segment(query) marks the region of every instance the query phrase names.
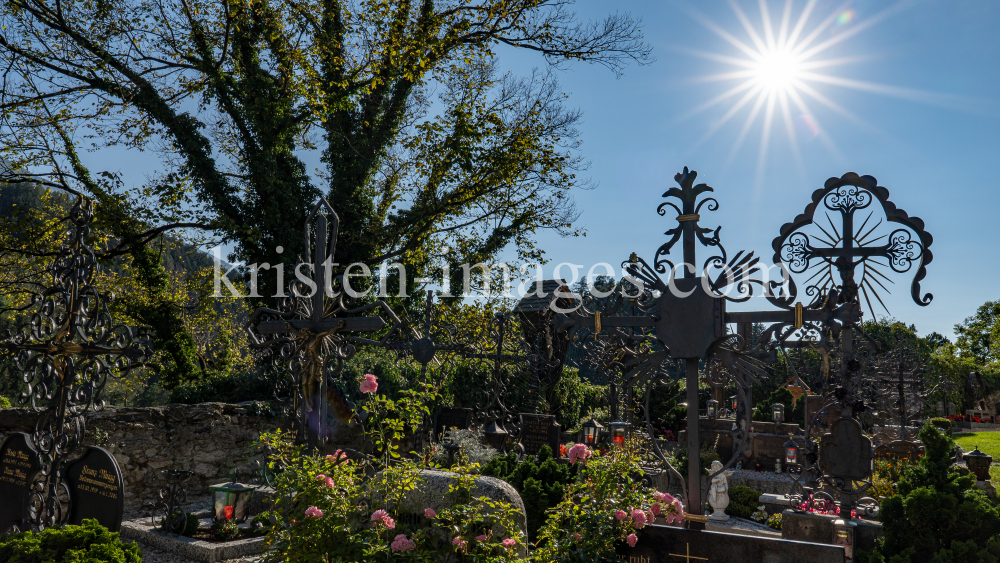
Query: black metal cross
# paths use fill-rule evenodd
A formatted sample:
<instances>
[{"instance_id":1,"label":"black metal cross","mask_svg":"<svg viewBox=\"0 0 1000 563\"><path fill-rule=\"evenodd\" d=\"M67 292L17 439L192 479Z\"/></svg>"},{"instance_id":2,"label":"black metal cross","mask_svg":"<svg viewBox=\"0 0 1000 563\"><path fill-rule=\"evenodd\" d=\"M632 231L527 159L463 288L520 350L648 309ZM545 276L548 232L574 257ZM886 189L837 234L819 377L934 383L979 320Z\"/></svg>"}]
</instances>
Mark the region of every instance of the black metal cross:
<instances>
[{"instance_id":1,"label":"black metal cross","mask_svg":"<svg viewBox=\"0 0 1000 563\"><path fill-rule=\"evenodd\" d=\"M75 203L69 214L70 228L55 260L48 268L52 283L33 298L34 311L29 325L0 345L0 350L13 357L18 375L27 385L27 390L17 401L40 414L31 438L42 468L35 482L29 513L34 528L39 529L66 523L72 502L64 478L64 464L84 438L87 411L103 409L104 404L100 397L109 377L118 378L131 370L142 366L151 354L147 337L135 335L130 327L114 322L107 306L115 296L105 296L92 285L97 262L94 252L86 242L94 214L91 201L80 198Z\"/></svg>"},{"instance_id":2,"label":"black metal cross","mask_svg":"<svg viewBox=\"0 0 1000 563\"><path fill-rule=\"evenodd\" d=\"M353 405L329 385L329 376L342 368L344 362L355 354L354 342L382 345L399 332L400 320L383 300L352 309L346 305L348 297L342 276L332 276L340 219L325 198L320 198L304 223L305 252L312 252L312 264L299 262L296 269L306 266L311 270L310 284L298 278L289 284L289 295L282 300L278 309L262 307L255 311L246 324L254 348L269 350L278 364L284 364L292 376L294 390L292 409L297 415L300 440L315 448L322 448L327 441L334 440L337 429L351 420ZM387 325L379 315L365 317L353 316L371 309L379 309L392 320L391 330L377 341L347 334L379 331ZM310 227L314 222L315 241L310 235ZM332 227L326 215L332 216ZM267 319L257 322L262 315Z\"/></svg>"}]
</instances>

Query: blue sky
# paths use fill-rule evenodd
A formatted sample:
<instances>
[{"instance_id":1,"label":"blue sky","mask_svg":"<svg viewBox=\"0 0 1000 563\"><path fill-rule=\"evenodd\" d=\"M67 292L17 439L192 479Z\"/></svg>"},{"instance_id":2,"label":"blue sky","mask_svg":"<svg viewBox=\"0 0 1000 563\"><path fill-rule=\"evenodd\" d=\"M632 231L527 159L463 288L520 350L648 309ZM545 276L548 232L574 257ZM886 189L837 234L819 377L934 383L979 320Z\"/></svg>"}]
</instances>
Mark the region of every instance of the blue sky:
<instances>
[{"instance_id":1,"label":"blue sky","mask_svg":"<svg viewBox=\"0 0 1000 563\"><path fill-rule=\"evenodd\" d=\"M843 2L817 1L800 37L806 36L832 14L838 19L815 38L813 46L848 34L809 60L852 59L850 63L814 70L856 86L805 81L820 95L852 116L848 117L803 94L810 118L793 106L794 145L777 110L764 159L760 158L766 103L736 152L733 147L755 103L749 102L700 146L692 146L742 98L740 93L692 116L690 111L747 79L703 80L738 68L695 53L749 58L690 14L693 9L744 44L754 46L729 2L722 0L689 2L622 0L614 3L586 0L575 6L580 16L598 18L614 9L643 17L642 28L657 60L652 65L628 68L620 80L602 66L578 64L559 74L562 88L571 95L569 104L583 110L582 153L593 162L588 174L598 187L575 194L587 238L565 238L543 233L540 240L552 261L590 265L601 260L617 265L633 251L650 259L674 221L654 212L675 173L687 166L699 171L699 179L714 187L721 207L716 213L702 213L702 226L722 225L721 240L731 255L743 248L770 259L770 245L780 226L800 213L827 178L850 171L875 176L900 208L923 219L933 236L933 259L922 287L935 295L931 305L921 308L909 298L909 274L898 274L886 303L893 316L916 325L920 334L936 331L951 337L954 326L987 300L999 299L996 235L998 231L997 157L1000 146L1000 22L1000 2L989 0L931 0L897 3L881 0ZM503 53L502 63L519 73L543 62L531 53ZM764 32L758 0L734 1L758 33ZM771 0L767 5L777 34L786 0ZM791 28L808 1L792 0ZM765 301L754 299L752 308L768 308ZM793 157L796 143L801 161Z\"/></svg>"}]
</instances>

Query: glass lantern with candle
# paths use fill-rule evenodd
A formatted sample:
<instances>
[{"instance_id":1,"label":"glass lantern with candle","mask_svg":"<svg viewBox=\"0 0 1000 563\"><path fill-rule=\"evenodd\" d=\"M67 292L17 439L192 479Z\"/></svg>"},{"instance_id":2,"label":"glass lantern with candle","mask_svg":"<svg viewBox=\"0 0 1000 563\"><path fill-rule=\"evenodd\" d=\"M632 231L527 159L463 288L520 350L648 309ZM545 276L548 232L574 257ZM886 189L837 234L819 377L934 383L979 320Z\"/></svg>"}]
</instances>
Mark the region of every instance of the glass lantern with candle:
<instances>
[{"instance_id":1,"label":"glass lantern with candle","mask_svg":"<svg viewBox=\"0 0 1000 563\"><path fill-rule=\"evenodd\" d=\"M709 399L706 404L706 414L709 419L717 419L719 412L719 402L714 399Z\"/></svg>"},{"instance_id":2,"label":"glass lantern with candle","mask_svg":"<svg viewBox=\"0 0 1000 563\"><path fill-rule=\"evenodd\" d=\"M779 424L783 423L784 419L784 405L780 403L772 404L772 419L775 424Z\"/></svg>"},{"instance_id":3,"label":"glass lantern with candle","mask_svg":"<svg viewBox=\"0 0 1000 563\"><path fill-rule=\"evenodd\" d=\"M592 447L598 443L601 431L604 427L599 422L592 418L581 426L579 438L580 441L588 446Z\"/></svg>"}]
</instances>

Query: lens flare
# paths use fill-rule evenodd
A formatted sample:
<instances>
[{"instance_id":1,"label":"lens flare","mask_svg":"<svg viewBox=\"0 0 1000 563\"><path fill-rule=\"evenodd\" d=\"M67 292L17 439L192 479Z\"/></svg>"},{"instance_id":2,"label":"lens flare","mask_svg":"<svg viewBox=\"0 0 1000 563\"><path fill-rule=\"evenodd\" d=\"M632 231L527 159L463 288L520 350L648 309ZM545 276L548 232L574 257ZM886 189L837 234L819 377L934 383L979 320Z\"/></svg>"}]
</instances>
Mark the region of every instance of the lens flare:
<instances>
[{"instance_id":1,"label":"lens flare","mask_svg":"<svg viewBox=\"0 0 1000 563\"><path fill-rule=\"evenodd\" d=\"M849 9L840 13L837 17L837 21L838 25L845 25L856 19L857 15L855 9Z\"/></svg>"}]
</instances>

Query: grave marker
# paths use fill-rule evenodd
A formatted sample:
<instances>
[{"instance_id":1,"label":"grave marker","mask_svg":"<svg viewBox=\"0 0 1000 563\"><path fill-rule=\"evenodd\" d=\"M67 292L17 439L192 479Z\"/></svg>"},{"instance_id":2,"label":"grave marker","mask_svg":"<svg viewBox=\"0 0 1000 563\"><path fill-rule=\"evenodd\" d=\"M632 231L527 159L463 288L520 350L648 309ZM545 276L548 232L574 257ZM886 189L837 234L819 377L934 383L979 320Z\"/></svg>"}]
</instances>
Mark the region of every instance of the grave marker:
<instances>
[{"instance_id":1,"label":"grave marker","mask_svg":"<svg viewBox=\"0 0 1000 563\"><path fill-rule=\"evenodd\" d=\"M521 413L520 418L521 425L520 429L519 442L524 448L526 455L536 455L542 446L548 445L552 450L554 457L558 457L560 441L560 426L553 415L541 415Z\"/></svg>"},{"instance_id":2,"label":"grave marker","mask_svg":"<svg viewBox=\"0 0 1000 563\"><path fill-rule=\"evenodd\" d=\"M95 519L112 533L120 531L124 510L124 492L122 472L114 456L105 449L91 445L82 456L67 465L66 474L66 481L69 488L72 508L68 524L80 525L84 519Z\"/></svg>"},{"instance_id":3,"label":"grave marker","mask_svg":"<svg viewBox=\"0 0 1000 563\"><path fill-rule=\"evenodd\" d=\"M0 535L15 526L22 531L27 530L28 507L33 479L40 468L37 454L32 445L29 436L24 433L14 433L7 437L0 449Z\"/></svg>"},{"instance_id":4,"label":"grave marker","mask_svg":"<svg viewBox=\"0 0 1000 563\"><path fill-rule=\"evenodd\" d=\"M470 425L473 412L471 408L442 407L435 417L434 431L434 435L439 438L444 430L455 428L462 430L467 430Z\"/></svg>"},{"instance_id":5,"label":"grave marker","mask_svg":"<svg viewBox=\"0 0 1000 563\"><path fill-rule=\"evenodd\" d=\"M863 432L861 425L855 419L841 418L832 424L830 433L821 436L819 466L824 475L859 481L868 479L872 472L872 442Z\"/></svg>"}]
</instances>

